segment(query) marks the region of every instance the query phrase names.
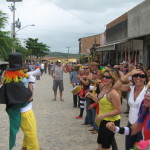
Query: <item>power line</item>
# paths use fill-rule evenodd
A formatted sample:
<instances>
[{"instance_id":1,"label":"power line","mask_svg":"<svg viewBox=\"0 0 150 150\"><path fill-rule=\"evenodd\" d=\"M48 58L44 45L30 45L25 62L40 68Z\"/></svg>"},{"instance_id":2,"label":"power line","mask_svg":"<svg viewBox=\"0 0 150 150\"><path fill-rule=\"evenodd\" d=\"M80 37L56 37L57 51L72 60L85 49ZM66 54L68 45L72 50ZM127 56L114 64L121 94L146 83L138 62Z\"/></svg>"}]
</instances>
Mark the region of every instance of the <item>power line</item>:
<instances>
[{"instance_id":1,"label":"power line","mask_svg":"<svg viewBox=\"0 0 150 150\"><path fill-rule=\"evenodd\" d=\"M97 28L101 28L96 25L90 22L79 16L68 10L63 6L61 6L61 5L57 3L52 0L51 1L52 3L64 10L74 16L86 23L88 23L88 24L96 27Z\"/></svg>"}]
</instances>

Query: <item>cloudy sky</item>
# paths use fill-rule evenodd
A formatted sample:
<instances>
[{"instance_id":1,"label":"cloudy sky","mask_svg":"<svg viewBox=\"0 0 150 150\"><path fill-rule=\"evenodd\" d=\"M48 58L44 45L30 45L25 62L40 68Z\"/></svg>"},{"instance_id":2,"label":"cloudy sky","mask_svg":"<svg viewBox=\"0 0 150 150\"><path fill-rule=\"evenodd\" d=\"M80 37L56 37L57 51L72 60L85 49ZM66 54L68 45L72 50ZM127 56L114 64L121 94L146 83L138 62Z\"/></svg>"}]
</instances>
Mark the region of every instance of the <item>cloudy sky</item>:
<instances>
[{"instance_id":1,"label":"cloudy sky","mask_svg":"<svg viewBox=\"0 0 150 150\"><path fill-rule=\"evenodd\" d=\"M134 7L145 0L22 0L22 2L16 2L16 21L19 17L22 27L33 24L36 26L29 26L17 32L16 37L23 41L28 38L38 38L40 42L44 43L51 47L51 51L64 52L68 52L68 46L70 47L69 49L70 53L79 53L79 47L78 38L86 37L104 32L108 23L120 16ZM12 13L9 8L12 3L5 0L0 0L0 10L8 14L8 24L5 30L11 30L12 17Z\"/></svg>"}]
</instances>

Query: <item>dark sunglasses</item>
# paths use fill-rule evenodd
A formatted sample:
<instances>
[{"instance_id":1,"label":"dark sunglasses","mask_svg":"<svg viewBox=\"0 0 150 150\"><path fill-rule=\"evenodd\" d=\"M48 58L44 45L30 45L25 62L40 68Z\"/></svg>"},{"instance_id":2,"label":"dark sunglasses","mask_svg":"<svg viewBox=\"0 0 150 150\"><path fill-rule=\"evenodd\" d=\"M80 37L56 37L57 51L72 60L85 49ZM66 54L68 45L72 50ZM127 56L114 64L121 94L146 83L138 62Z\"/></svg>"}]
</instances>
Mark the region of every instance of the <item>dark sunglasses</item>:
<instances>
[{"instance_id":1,"label":"dark sunglasses","mask_svg":"<svg viewBox=\"0 0 150 150\"><path fill-rule=\"evenodd\" d=\"M110 76L103 76L103 78L108 79L114 79Z\"/></svg>"},{"instance_id":2,"label":"dark sunglasses","mask_svg":"<svg viewBox=\"0 0 150 150\"><path fill-rule=\"evenodd\" d=\"M85 70L90 69L88 68L82 68Z\"/></svg>"},{"instance_id":3,"label":"dark sunglasses","mask_svg":"<svg viewBox=\"0 0 150 150\"><path fill-rule=\"evenodd\" d=\"M93 72L91 73L97 75L97 73L95 72Z\"/></svg>"},{"instance_id":4,"label":"dark sunglasses","mask_svg":"<svg viewBox=\"0 0 150 150\"><path fill-rule=\"evenodd\" d=\"M133 77L137 77L144 78L147 76L143 74L134 74Z\"/></svg>"}]
</instances>

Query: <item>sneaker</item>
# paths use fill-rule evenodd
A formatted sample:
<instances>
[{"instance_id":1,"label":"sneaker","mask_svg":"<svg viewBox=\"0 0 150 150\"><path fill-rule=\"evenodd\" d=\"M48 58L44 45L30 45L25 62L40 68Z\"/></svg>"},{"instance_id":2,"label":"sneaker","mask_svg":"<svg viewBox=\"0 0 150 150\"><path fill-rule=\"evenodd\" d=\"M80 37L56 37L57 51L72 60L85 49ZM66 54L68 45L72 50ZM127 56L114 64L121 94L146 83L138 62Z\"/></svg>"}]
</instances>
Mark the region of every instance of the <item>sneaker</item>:
<instances>
[{"instance_id":1,"label":"sneaker","mask_svg":"<svg viewBox=\"0 0 150 150\"><path fill-rule=\"evenodd\" d=\"M83 119L83 117L77 116L74 118L79 119Z\"/></svg>"},{"instance_id":2,"label":"sneaker","mask_svg":"<svg viewBox=\"0 0 150 150\"><path fill-rule=\"evenodd\" d=\"M73 106L73 108L76 108L78 106Z\"/></svg>"}]
</instances>

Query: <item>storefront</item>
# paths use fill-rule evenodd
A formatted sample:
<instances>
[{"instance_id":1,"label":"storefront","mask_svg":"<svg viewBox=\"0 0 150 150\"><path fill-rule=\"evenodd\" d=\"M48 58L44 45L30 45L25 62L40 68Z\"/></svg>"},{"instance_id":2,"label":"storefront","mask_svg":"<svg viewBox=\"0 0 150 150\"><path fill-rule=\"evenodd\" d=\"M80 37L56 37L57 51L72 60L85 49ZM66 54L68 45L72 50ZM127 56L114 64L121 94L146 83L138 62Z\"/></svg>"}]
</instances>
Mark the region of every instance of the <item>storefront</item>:
<instances>
[{"instance_id":1,"label":"storefront","mask_svg":"<svg viewBox=\"0 0 150 150\"><path fill-rule=\"evenodd\" d=\"M143 55L143 40L129 40L125 39L127 40L120 41L113 43L112 43L97 47L96 49L95 56L100 59L99 60L100 64L106 65L109 64L113 65L118 64L125 60L127 62L130 64L131 63L136 65L137 63L141 62ZM101 54L97 56L96 54Z\"/></svg>"}]
</instances>

